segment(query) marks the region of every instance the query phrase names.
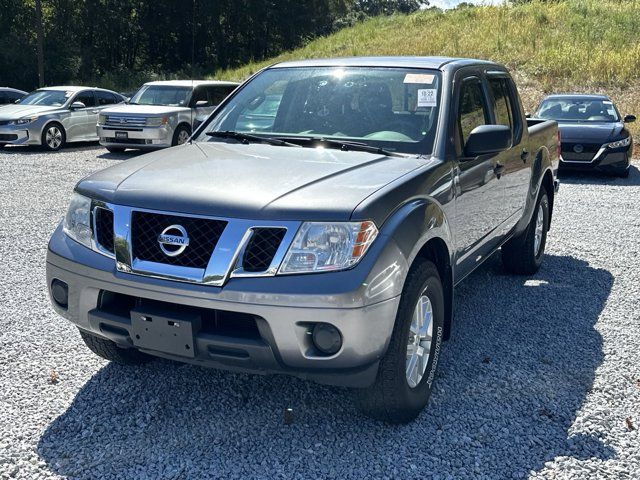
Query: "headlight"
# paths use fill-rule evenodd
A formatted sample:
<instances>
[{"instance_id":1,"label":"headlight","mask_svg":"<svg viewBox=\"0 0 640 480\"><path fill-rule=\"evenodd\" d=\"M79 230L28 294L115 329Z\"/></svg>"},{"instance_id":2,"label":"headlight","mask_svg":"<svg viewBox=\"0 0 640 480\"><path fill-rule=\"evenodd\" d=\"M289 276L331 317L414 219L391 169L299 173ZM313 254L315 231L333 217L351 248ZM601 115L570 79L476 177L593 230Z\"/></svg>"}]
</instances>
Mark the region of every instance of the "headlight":
<instances>
[{"instance_id":1,"label":"headlight","mask_svg":"<svg viewBox=\"0 0 640 480\"><path fill-rule=\"evenodd\" d=\"M296 235L279 270L281 274L317 272L343 270L353 266L359 262L377 236L378 231L374 223L370 221L362 222L343 222L337 223L305 222Z\"/></svg>"},{"instance_id":2,"label":"headlight","mask_svg":"<svg viewBox=\"0 0 640 480\"><path fill-rule=\"evenodd\" d=\"M625 147L630 145L631 141L631 137L627 137L627 138L617 141L609 143L607 146L612 149Z\"/></svg>"},{"instance_id":3,"label":"headlight","mask_svg":"<svg viewBox=\"0 0 640 480\"><path fill-rule=\"evenodd\" d=\"M103 114L99 114L98 121L99 124L106 124L107 122L107 115Z\"/></svg>"},{"instance_id":4,"label":"headlight","mask_svg":"<svg viewBox=\"0 0 640 480\"><path fill-rule=\"evenodd\" d=\"M149 126L160 126L165 124L168 123L168 117L164 116L166 117L148 117L146 120L146 125Z\"/></svg>"},{"instance_id":5,"label":"headlight","mask_svg":"<svg viewBox=\"0 0 640 480\"><path fill-rule=\"evenodd\" d=\"M17 125L24 125L32 122L38 119L38 116L34 116L32 117L28 117L15 120L12 121L8 124Z\"/></svg>"},{"instance_id":6,"label":"headlight","mask_svg":"<svg viewBox=\"0 0 640 480\"><path fill-rule=\"evenodd\" d=\"M92 231L90 217L91 219L91 199L90 199L74 192L69 207L63 222L63 228L65 233L71 238L85 246L91 248Z\"/></svg>"}]
</instances>

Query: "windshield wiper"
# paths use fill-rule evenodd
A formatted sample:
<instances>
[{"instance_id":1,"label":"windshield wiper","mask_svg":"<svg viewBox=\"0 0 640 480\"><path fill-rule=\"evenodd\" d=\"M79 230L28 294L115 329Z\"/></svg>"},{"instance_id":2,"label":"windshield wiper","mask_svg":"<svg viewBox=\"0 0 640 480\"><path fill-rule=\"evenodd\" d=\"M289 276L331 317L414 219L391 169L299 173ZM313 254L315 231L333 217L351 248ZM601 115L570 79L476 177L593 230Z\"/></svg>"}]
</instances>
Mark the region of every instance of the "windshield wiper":
<instances>
[{"instance_id":1,"label":"windshield wiper","mask_svg":"<svg viewBox=\"0 0 640 480\"><path fill-rule=\"evenodd\" d=\"M404 155L381 148L358 142L336 140L319 137L312 137L312 140L329 145L330 146L336 147L343 151L357 151L375 153L382 155L400 157L406 157Z\"/></svg>"},{"instance_id":2,"label":"windshield wiper","mask_svg":"<svg viewBox=\"0 0 640 480\"><path fill-rule=\"evenodd\" d=\"M267 137L234 131L212 131L210 132L206 132L206 135L215 138L228 138L235 139L247 144L253 142L266 143L277 146L285 146L300 147L300 145L282 140L277 138Z\"/></svg>"}]
</instances>

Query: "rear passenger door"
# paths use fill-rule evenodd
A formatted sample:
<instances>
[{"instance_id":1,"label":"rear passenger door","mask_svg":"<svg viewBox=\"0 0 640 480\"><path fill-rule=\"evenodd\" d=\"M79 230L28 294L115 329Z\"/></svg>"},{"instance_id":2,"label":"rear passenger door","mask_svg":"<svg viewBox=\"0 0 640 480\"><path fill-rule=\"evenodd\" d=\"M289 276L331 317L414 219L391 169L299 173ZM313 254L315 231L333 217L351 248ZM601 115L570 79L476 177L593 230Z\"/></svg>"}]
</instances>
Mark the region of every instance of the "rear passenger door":
<instances>
[{"instance_id":1,"label":"rear passenger door","mask_svg":"<svg viewBox=\"0 0 640 480\"><path fill-rule=\"evenodd\" d=\"M505 167L501 177L501 181L504 197L504 206L507 220L504 229L509 229L514 226L521 217L530 180L530 164L529 153L522 143L523 131L525 127L519 107L520 103L516 93L515 86L506 72L487 72L487 81L492 98L493 124L506 125L511 128L513 140L511 148L497 155L498 161Z\"/></svg>"},{"instance_id":2,"label":"rear passenger door","mask_svg":"<svg viewBox=\"0 0 640 480\"><path fill-rule=\"evenodd\" d=\"M464 146L472 130L481 125L490 124L492 120L489 96L484 82L479 74L463 77L454 99L456 106L456 121L453 127L457 153L456 198L456 210L454 230L456 241L456 257L457 277L462 278L474 269L487 255L491 253L499 241L498 232L505 219L505 210L503 204L503 189L499 178L496 173L497 155L481 155L473 158L466 155Z\"/></svg>"}]
</instances>

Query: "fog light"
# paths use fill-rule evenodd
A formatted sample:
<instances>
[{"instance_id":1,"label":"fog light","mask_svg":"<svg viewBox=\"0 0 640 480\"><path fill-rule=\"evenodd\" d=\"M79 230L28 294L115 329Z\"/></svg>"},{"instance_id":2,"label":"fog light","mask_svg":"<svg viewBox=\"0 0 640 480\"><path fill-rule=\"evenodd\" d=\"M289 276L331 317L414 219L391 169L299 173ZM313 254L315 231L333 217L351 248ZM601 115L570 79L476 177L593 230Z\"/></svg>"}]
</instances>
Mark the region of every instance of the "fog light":
<instances>
[{"instance_id":1,"label":"fog light","mask_svg":"<svg viewBox=\"0 0 640 480\"><path fill-rule=\"evenodd\" d=\"M342 345L342 337L340 331L332 325L325 323L319 323L314 326L312 336L313 343L317 349L326 354L332 355L338 352Z\"/></svg>"},{"instance_id":2,"label":"fog light","mask_svg":"<svg viewBox=\"0 0 640 480\"><path fill-rule=\"evenodd\" d=\"M57 305L63 308L68 308L68 285L64 282L58 279L54 279L51 284L51 294L53 299Z\"/></svg>"}]
</instances>

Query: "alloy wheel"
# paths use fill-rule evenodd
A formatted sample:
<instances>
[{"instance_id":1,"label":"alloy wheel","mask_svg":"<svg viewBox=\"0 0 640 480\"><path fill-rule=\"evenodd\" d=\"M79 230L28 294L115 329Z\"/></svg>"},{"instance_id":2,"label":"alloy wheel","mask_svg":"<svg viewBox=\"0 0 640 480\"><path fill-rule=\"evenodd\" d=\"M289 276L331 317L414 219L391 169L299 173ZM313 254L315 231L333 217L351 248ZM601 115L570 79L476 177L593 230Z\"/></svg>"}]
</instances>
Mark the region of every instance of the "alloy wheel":
<instances>
[{"instance_id":1,"label":"alloy wheel","mask_svg":"<svg viewBox=\"0 0 640 480\"><path fill-rule=\"evenodd\" d=\"M406 362L406 368L405 370L407 382L411 388L415 388L421 381L425 373L430 356L433 337L433 309L431 301L424 292L419 298L416 304L412 318L407 345Z\"/></svg>"}]
</instances>

